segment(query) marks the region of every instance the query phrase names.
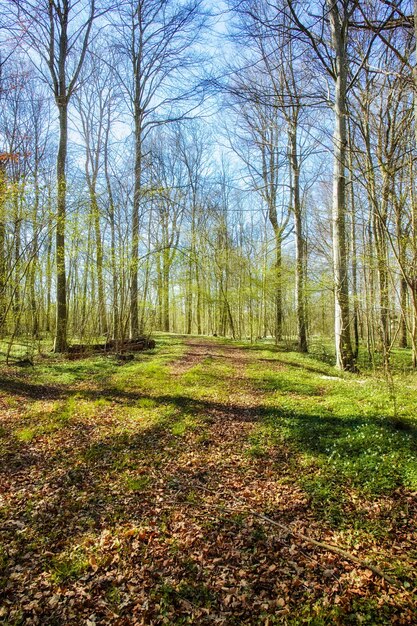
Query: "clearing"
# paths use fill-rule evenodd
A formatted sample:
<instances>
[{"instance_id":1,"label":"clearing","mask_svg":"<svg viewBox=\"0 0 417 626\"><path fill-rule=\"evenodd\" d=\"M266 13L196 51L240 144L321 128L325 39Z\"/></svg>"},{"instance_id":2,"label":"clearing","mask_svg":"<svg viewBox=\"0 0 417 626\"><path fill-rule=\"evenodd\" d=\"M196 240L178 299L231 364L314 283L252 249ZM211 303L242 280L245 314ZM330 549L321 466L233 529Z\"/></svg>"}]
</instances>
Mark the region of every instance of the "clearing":
<instances>
[{"instance_id":1,"label":"clearing","mask_svg":"<svg viewBox=\"0 0 417 626\"><path fill-rule=\"evenodd\" d=\"M105 355L71 362L52 357L37 361L34 368L3 368L0 380L0 458L2 466L0 488L0 618L3 624L75 625L244 624L417 624L416 580L417 562L417 435L415 415L417 379L412 372L394 376L396 413L393 409L393 389L377 374L341 375L321 360L266 345L253 345L206 338L187 338L164 335L157 337L157 349L121 363ZM332 545L347 551L352 559L332 551ZM366 562L379 569L391 582L366 567ZM329 544L328 548L308 542L307 537Z\"/></svg>"}]
</instances>

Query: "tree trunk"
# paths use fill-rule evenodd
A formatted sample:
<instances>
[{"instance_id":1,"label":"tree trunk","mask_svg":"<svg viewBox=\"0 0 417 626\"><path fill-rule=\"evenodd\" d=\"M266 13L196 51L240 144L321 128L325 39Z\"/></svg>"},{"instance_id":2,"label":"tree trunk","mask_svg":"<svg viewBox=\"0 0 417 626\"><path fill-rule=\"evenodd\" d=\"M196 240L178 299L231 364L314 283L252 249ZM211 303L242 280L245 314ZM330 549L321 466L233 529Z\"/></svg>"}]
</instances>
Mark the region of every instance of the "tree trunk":
<instances>
[{"instance_id":1,"label":"tree trunk","mask_svg":"<svg viewBox=\"0 0 417 626\"><path fill-rule=\"evenodd\" d=\"M139 216L142 170L142 126L141 113L138 109L138 105L135 101L135 155L134 178L134 190L132 214L131 266L130 279L130 338L134 340L139 334L138 286L139 247ZM139 97L139 85L136 88L136 97Z\"/></svg>"},{"instance_id":2,"label":"tree trunk","mask_svg":"<svg viewBox=\"0 0 417 626\"><path fill-rule=\"evenodd\" d=\"M186 320L186 334L190 335L192 331L192 307L193 303L192 290L192 264L193 266L192 250L190 250L190 254L187 265L186 276L186 296L185 300Z\"/></svg>"},{"instance_id":3,"label":"tree trunk","mask_svg":"<svg viewBox=\"0 0 417 626\"><path fill-rule=\"evenodd\" d=\"M53 256L52 252L53 240L52 217L51 202L51 188L49 185L48 194L48 230L46 250L46 296L45 329L47 333L51 333L51 316L52 286Z\"/></svg>"},{"instance_id":4,"label":"tree trunk","mask_svg":"<svg viewBox=\"0 0 417 626\"><path fill-rule=\"evenodd\" d=\"M199 270L198 263L196 263L195 271L196 287L197 289L196 308L197 334L200 335L202 334L202 323L201 306L202 300L201 287L199 275Z\"/></svg>"},{"instance_id":5,"label":"tree trunk","mask_svg":"<svg viewBox=\"0 0 417 626\"><path fill-rule=\"evenodd\" d=\"M164 249L162 259L163 266L162 269L163 295L163 329L166 333L170 331L170 282L169 278L170 272L169 253L169 249Z\"/></svg>"},{"instance_id":6,"label":"tree trunk","mask_svg":"<svg viewBox=\"0 0 417 626\"><path fill-rule=\"evenodd\" d=\"M110 255L111 261L112 283L113 296L112 297L112 336L114 340L118 341L119 337L119 281L117 270L116 251L116 233L115 208L108 163L109 155L109 139L111 114L110 103L107 118L107 125L105 130L104 149L104 169L108 199L108 205L110 228Z\"/></svg>"},{"instance_id":7,"label":"tree trunk","mask_svg":"<svg viewBox=\"0 0 417 626\"><path fill-rule=\"evenodd\" d=\"M300 196L300 174L297 149L297 134L295 125L292 125L289 132L290 138L290 158L292 173L292 194L296 244L296 305L297 315L298 347L299 351L304 353L308 352L306 322L305 297L305 243L303 234L302 219L302 210Z\"/></svg>"},{"instance_id":8,"label":"tree trunk","mask_svg":"<svg viewBox=\"0 0 417 626\"><path fill-rule=\"evenodd\" d=\"M34 193L35 191L33 210L33 238L32 253L30 277L30 300L32 319L32 336L36 339L39 335L39 318L36 299L36 277L38 265L38 220L39 198L39 193L38 170L37 172L38 162L35 163L34 186Z\"/></svg>"},{"instance_id":9,"label":"tree trunk","mask_svg":"<svg viewBox=\"0 0 417 626\"><path fill-rule=\"evenodd\" d=\"M396 235L398 242L398 260L401 271L406 267L406 234L403 222L403 207L397 196L394 194L394 203L396 222ZM401 274L400 285L400 304L401 316L399 322L399 344L401 348L407 348L408 344L407 325L407 303L408 287L407 282L403 274Z\"/></svg>"},{"instance_id":10,"label":"tree trunk","mask_svg":"<svg viewBox=\"0 0 417 626\"><path fill-rule=\"evenodd\" d=\"M143 290L141 311L140 320L140 325L139 330L141 335L145 334L146 318L147 306L147 302L149 287L149 283L151 268L151 256L149 253L146 258L144 283ZM147 234L148 248L150 251L151 243L151 229L152 221L151 216L148 221L148 232Z\"/></svg>"},{"instance_id":11,"label":"tree trunk","mask_svg":"<svg viewBox=\"0 0 417 626\"><path fill-rule=\"evenodd\" d=\"M414 289L411 290L411 300L413 305L412 312L412 363L414 368L417 368L417 299L415 285L416 276L414 276ZM413 248L413 267L417 268L417 207L413 192L412 197L412 226ZM414 102L413 100L414 110L414 121L415 143L417 145L417 69L417 59L416 59L413 70ZM414 0L414 39L417 43L417 0ZM410 182L413 186L414 181Z\"/></svg>"},{"instance_id":12,"label":"tree trunk","mask_svg":"<svg viewBox=\"0 0 417 626\"><path fill-rule=\"evenodd\" d=\"M59 146L57 158L57 213L56 236L56 325L54 351L58 353L65 352L67 348L67 305L66 282L65 255L65 234L66 212L66 167L68 132L68 117L67 102L59 104Z\"/></svg>"},{"instance_id":13,"label":"tree trunk","mask_svg":"<svg viewBox=\"0 0 417 626\"><path fill-rule=\"evenodd\" d=\"M353 328L354 340L353 355L355 360L357 360L359 352L359 309L358 286L358 274L357 251L356 226L356 218L355 199L353 181L352 147L352 137L349 131L349 161L350 183L351 224L351 251L352 259L351 263L352 279L353 301Z\"/></svg>"},{"instance_id":14,"label":"tree trunk","mask_svg":"<svg viewBox=\"0 0 417 626\"><path fill-rule=\"evenodd\" d=\"M2 337L5 331L6 303L6 239L5 216L5 209L7 188L6 167L6 163L0 160L0 337Z\"/></svg>"},{"instance_id":15,"label":"tree trunk","mask_svg":"<svg viewBox=\"0 0 417 626\"><path fill-rule=\"evenodd\" d=\"M335 332L336 366L343 370L355 370L354 358L351 343L350 332L348 279L346 245L346 183L345 179L346 169L347 132L346 90L347 84L346 32L347 24L342 24L337 4L328 0L329 13L335 57L335 93L334 112L335 116L334 127L334 165L332 223L335 309Z\"/></svg>"},{"instance_id":16,"label":"tree trunk","mask_svg":"<svg viewBox=\"0 0 417 626\"><path fill-rule=\"evenodd\" d=\"M21 270L20 254L21 242L21 226L22 222L20 212L20 194L18 178L14 182L13 197L14 219L14 267L13 300L13 307L15 326L15 335L18 335L20 331L20 322L22 314L21 307L21 294L20 290Z\"/></svg>"},{"instance_id":17,"label":"tree trunk","mask_svg":"<svg viewBox=\"0 0 417 626\"><path fill-rule=\"evenodd\" d=\"M161 258L162 254L159 250L156 255L157 275L157 325L159 330L162 330L163 316L163 284L162 275Z\"/></svg>"},{"instance_id":18,"label":"tree trunk","mask_svg":"<svg viewBox=\"0 0 417 626\"><path fill-rule=\"evenodd\" d=\"M280 228L274 228L275 242L275 338L276 344L282 340L282 237Z\"/></svg>"},{"instance_id":19,"label":"tree trunk","mask_svg":"<svg viewBox=\"0 0 417 626\"><path fill-rule=\"evenodd\" d=\"M387 209L389 193L389 174L384 171L383 178L382 198L379 211L374 213L374 227L377 261L379 285L380 321L381 333L381 339L384 351L388 349L390 341L389 312L388 272L388 260L386 234L386 229L388 228L387 219Z\"/></svg>"},{"instance_id":20,"label":"tree trunk","mask_svg":"<svg viewBox=\"0 0 417 626\"><path fill-rule=\"evenodd\" d=\"M99 333L106 335L108 331L105 297L103 273L103 249L101 237L100 218L99 209L97 199L96 186L95 181L93 181L90 190L90 195L91 209L93 217L96 245L96 258L97 280L98 301L99 317Z\"/></svg>"}]
</instances>

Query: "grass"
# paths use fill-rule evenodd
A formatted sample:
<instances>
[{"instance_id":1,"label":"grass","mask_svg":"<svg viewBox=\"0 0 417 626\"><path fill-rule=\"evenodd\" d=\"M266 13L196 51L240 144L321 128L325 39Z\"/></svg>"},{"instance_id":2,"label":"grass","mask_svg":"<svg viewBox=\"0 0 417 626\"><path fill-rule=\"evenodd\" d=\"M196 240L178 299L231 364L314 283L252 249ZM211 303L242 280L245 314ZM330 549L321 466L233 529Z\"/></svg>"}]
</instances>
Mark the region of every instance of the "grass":
<instances>
[{"instance_id":1,"label":"grass","mask_svg":"<svg viewBox=\"0 0 417 626\"><path fill-rule=\"evenodd\" d=\"M358 537L388 537L390 530L386 516L369 516L373 501L385 496L389 497L401 490L417 491L417 421L415 413L416 376L397 371L393 372L397 407L395 414L390 392L382 375L364 371L359 375L340 374L312 356L302 356L289 352L284 354L269 350L254 350L255 362L247 367L247 376L254 388L267 393L263 409L263 422L257 427L258 437L269 438L270 443L286 442L298 450L304 465L304 475L299 477L299 483L309 496L313 510L333 527L344 530L347 544L353 544ZM254 443L251 454L261 454L265 447ZM352 506L352 502L364 500L364 507ZM276 363L280 369L270 370Z\"/></svg>"},{"instance_id":2,"label":"grass","mask_svg":"<svg viewBox=\"0 0 417 626\"><path fill-rule=\"evenodd\" d=\"M47 597L65 590L77 595L73 610L80 621L86 613L86 598L97 593L105 624L113 612L130 615L141 592L150 608L147 619L159 623L204 623L207 615L225 616L228 624L282 623L281 610L288 624L392 624L400 613L411 615L407 597L414 585L417 554L412 542L417 486L417 418L415 412L417 376L406 367L406 351L393 352L393 379L396 403L381 371L366 367L366 355L361 356L361 374L340 374L329 362L330 349L314 346L312 355L300 355L289 347L205 339L205 348L196 348L190 360L183 339L170 335L157 336L157 348L120 365L111 357L97 356L73 362L51 356L39 360L30 369L3 368L1 381L0 460L5 464L7 500L0 510L0 526L5 529L0 556L1 578L14 574L5 593L7 613L0 613L3 620L32 619L31 606L38 587L45 588L45 604L39 599L37 621L70 621L64 605L49 611ZM304 554L281 538L276 545L269 529L249 522L245 511L226 512L233 498L301 528L368 557L369 552L401 582L404 596L387 596L370 580L343 569L347 565L323 563L317 570L310 564L329 555L314 555L300 567ZM327 567L338 572L337 592L322 579ZM287 563L297 561L301 579L299 587ZM109 584L94 587L96 570ZM141 583L134 583L139 571Z\"/></svg>"},{"instance_id":3,"label":"grass","mask_svg":"<svg viewBox=\"0 0 417 626\"><path fill-rule=\"evenodd\" d=\"M126 476L126 483L129 490L138 492L143 491L150 485L151 481L151 477L146 475L139 476Z\"/></svg>"},{"instance_id":4,"label":"grass","mask_svg":"<svg viewBox=\"0 0 417 626\"><path fill-rule=\"evenodd\" d=\"M84 552L78 549L67 554L61 555L51 561L51 577L52 581L59 584L78 579L80 577L85 574L89 567L89 562Z\"/></svg>"}]
</instances>

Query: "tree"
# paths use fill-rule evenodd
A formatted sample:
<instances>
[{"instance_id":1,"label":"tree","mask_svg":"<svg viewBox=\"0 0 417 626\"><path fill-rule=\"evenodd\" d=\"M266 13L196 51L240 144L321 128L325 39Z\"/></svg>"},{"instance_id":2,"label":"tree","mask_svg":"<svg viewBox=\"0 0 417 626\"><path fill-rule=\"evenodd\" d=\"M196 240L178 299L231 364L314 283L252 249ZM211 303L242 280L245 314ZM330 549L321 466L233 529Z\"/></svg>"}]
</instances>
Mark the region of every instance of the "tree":
<instances>
[{"instance_id":1,"label":"tree","mask_svg":"<svg viewBox=\"0 0 417 626\"><path fill-rule=\"evenodd\" d=\"M261 151L263 185L261 189L267 205L269 218L275 236L276 258L276 340L280 340L282 333L282 300L281 251L286 227L291 213L293 214L296 245L296 298L298 346L300 351L307 352L307 333L305 285L306 257L306 247L303 231L303 214L300 183L302 158L300 147L300 120L304 109L304 99L311 96L304 69L299 67L297 59L301 54L296 41L292 39L287 11L284 3L275 6L268 2L247 2L231 3L239 19L236 37L239 47L244 42L248 50L243 63L251 69L234 68L235 77L228 88L236 104L235 109L239 117L250 130L253 144ZM277 209L278 189L289 185L290 194L281 194L282 202L286 203L286 208L279 217ZM253 174L255 170L251 152L244 159ZM237 145L242 145L242 137L237 136ZM290 172L289 183L286 179L288 168ZM236 148L242 158L242 149Z\"/></svg>"},{"instance_id":2,"label":"tree","mask_svg":"<svg viewBox=\"0 0 417 626\"><path fill-rule=\"evenodd\" d=\"M117 35L115 46L125 64L120 67L119 76L125 92L134 125L134 186L131 225L130 298L130 334L132 338L139 334L139 251L141 208L143 197L143 169L146 146L146 140L153 128L178 120L185 116L189 110L190 98L194 103L191 108L195 107L195 86L189 85L185 88L182 79L183 69L195 67L196 61L192 53L192 48L198 37L203 24L202 0L186 0L179 2L172 0L129 0L120 6L118 21L114 24Z\"/></svg>"},{"instance_id":3,"label":"tree","mask_svg":"<svg viewBox=\"0 0 417 626\"><path fill-rule=\"evenodd\" d=\"M316 20L318 31L311 24L303 22L293 1L289 0L288 5L292 21L303 37L310 45L322 67L331 78L334 86L333 103L334 118L333 151L334 164L333 179L332 228L333 246L333 267L335 306L335 333L336 367L346 370L354 370L355 366L350 333L349 288L348 279L346 217L347 210L346 199L347 135L347 95L349 87L354 83L349 70L349 28L357 3L351 0L339 1L327 0L322 6L322 15ZM328 29L329 42L320 34ZM351 82L347 84L350 76Z\"/></svg>"},{"instance_id":4,"label":"tree","mask_svg":"<svg viewBox=\"0 0 417 626\"><path fill-rule=\"evenodd\" d=\"M95 0L91 0L81 5L79 0L44 0L34 3L29 0L13 0L17 13L17 18L24 31L23 44L28 52L32 52L30 58L51 88L57 109L59 121L59 142L56 161L57 189L56 225L56 326L54 348L55 352L64 352L67 347L67 296L65 252L66 201L67 189L66 166L68 146L68 109L71 98L78 84L80 74L86 55L94 19L98 16Z\"/></svg>"}]
</instances>

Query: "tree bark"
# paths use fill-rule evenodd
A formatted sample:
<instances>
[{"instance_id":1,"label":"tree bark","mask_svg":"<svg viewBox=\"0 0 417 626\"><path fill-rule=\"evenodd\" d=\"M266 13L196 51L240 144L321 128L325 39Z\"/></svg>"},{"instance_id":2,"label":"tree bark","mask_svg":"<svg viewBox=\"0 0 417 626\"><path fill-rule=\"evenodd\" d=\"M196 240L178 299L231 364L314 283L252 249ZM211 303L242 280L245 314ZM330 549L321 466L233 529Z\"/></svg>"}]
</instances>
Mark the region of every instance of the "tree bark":
<instances>
[{"instance_id":1,"label":"tree bark","mask_svg":"<svg viewBox=\"0 0 417 626\"><path fill-rule=\"evenodd\" d=\"M305 243L303 234L302 217L302 209L300 195L300 173L297 148L297 135L296 126L292 125L289 130L290 148L290 160L292 172L292 193L296 246L296 300L297 320L298 342L298 348L300 352L304 353L308 352L306 321L305 298Z\"/></svg>"},{"instance_id":2,"label":"tree bark","mask_svg":"<svg viewBox=\"0 0 417 626\"><path fill-rule=\"evenodd\" d=\"M355 366L350 334L349 303L346 234L346 167L347 145L347 115L346 106L347 84L347 17L342 21L337 4L328 0L328 5L335 59L334 148L333 194L332 221L334 285L335 307L335 334L336 366L343 370L355 370Z\"/></svg>"},{"instance_id":3,"label":"tree bark","mask_svg":"<svg viewBox=\"0 0 417 626\"><path fill-rule=\"evenodd\" d=\"M65 253L66 197L66 166L68 134L68 106L67 101L59 103L59 145L57 159L57 213L56 236L56 330L54 347L54 351L59 353L67 350L67 305L66 282Z\"/></svg>"},{"instance_id":4,"label":"tree bark","mask_svg":"<svg viewBox=\"0 0 417 626\"><path fill-rule=\"evenodd\" d=\"M99 209L97 199L96 184L95 180L93 180L90 189L90 195L91 209L93 216L94 230L95 234L96 250L97 285L99 316L99 333L106 335L108 331L104 284L103 271L103 247L101 238L100 217Z\"/></svg>"},{"instance_id":5,"label":"tree bark","mask_svg":"<svg viewBox=\"0 0 417 626\"><path fill-rule=\"evenodd\" d=\"M134 190L132 214L132 229L131 252L130 291L130 338L134 339L139 335L138 284L139 248L139 211L141 188L142 162L142 153L141 136L142 132L140 116L140 112L135 110L135 156L134 179Z\"/></svg>"},{"instance_id":6,"label":"tree bark","mask_svg":"<svg viewBox=\"0 0 417 626\"><path fill-rule=\"evenodd\" d=\"M0 338L4 335L6 320L6 276L6 238L5 215L5 211L7 187L6 165L5 161L0 160Z\"/></svg>"}]
</instances>

